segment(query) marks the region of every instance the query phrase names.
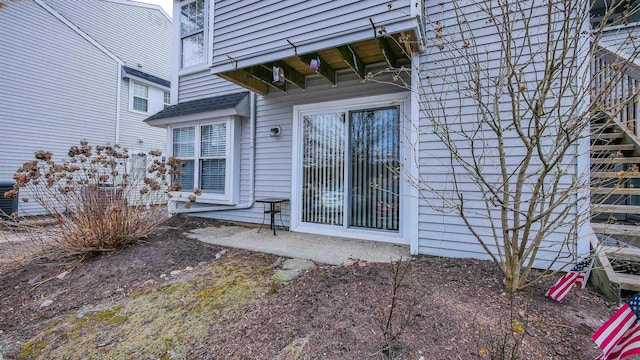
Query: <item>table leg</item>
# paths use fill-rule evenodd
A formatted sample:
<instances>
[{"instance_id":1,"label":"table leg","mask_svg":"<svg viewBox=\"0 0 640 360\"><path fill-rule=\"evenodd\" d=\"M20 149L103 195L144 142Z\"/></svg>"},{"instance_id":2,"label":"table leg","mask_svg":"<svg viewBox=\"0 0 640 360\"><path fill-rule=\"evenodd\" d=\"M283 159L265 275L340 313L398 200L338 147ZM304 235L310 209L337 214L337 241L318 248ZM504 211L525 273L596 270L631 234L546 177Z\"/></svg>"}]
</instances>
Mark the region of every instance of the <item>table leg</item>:
<instances>
[{"instance_id":1,"label":"table leg","mask_svg":"<svg viewBox=\"0 0 640 360\"><path fill-rule=\"evenodd\" d=\"M274 236L276 235L275 218L275 203L271 203L270 210L270 217L271 227L273 231Z\"/></svg>"}]
</instances>

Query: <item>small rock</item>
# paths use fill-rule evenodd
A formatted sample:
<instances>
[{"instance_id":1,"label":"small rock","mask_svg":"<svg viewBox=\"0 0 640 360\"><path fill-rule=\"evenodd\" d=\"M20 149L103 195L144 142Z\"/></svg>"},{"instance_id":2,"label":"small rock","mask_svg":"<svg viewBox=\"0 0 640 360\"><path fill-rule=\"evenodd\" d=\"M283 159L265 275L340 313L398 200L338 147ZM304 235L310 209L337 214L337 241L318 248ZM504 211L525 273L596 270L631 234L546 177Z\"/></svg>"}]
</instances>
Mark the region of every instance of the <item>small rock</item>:
<instances>
[{"instance_id":1,"label":"small rock","mask_svg":"<svg viewBox=\"0 0 640 360\"><path fill-rule=\"evenodd\" d=\"M50 306L53 302L53 300L49 300L51 299L47 300L46 300L40 304L40 308L44 308Z\"/></svg>"},{"instance_id":2,"label":"small rock","mask_svg":"<svg viewBox=\"0 0 640 360\"><path fill-rule=\"evenodd\" d=\"M215 254L215 258L216 260L219 259L225 255L227 251L226 249L223 250Z\"/></svg>"},{"instance_id":3,"label":"small rock","mask_svg":"<svg viewBox=\"0 0 640 360\"><path fill-rule=\"evenodd\" d=\"M134 282L136 283L133 283L131 287L134 288L143 287L143 284L139 282Z\"/></svg>"},{"instance_id":4,"label":"small rock","mask_svg":"<svg viewBox=\"0 0 640 360\"><path fill-rule=\"evenodd\" d=\"M282 283L286 283L299 276L299 271L295 270L277 270L273 276L272 275L272 279L278 282Z\"/></svg>"},{"instance_id":5,"label":"small rock","mask_svg":"<svg viewBox=\"0 0 640 360\"><path fill-rule=\"evenodd\" d=\"M202 261L198 263L198 266L203 266L207 264L207 262L206 261Z\"/></svg>"},{"instance_id":6,"label":"small rock","mask_svg":"<svg viewBox=\"0 0 640 360\"><path fill-rule=\"evenodd\" d=\"M42 279L42 275L37 275L28 281L29 286L30 285L33 285L40 281Z\"/></svg>"},{"instance_id":7,"label":"small rock","mask_svg":"<svg viewBox=\"0 0 640 360\"><path fill-rule=\"evenodd\" d=\"M193 269L193 267L189 266L188 265L185 269L185 271L192 271Z\"/></svg>"},{"instance_id":8,"label":"small rock","mask_svg":"<svg viewBox=\"0 0 640 360\"><path fill-rule=\"evenodd\" d=\"M144 285L148 285L156 283L155 282L155 280L149 279L150 280L146 280L144 283Z\"/></svg>"},{"instance_id":9,"label":"small rock","mask_svg":"<svg viewBox=\"0 0 640 360\"><path fill-rule=\"evenodd\" d=\"M167 275L165 274L161 274L160 277L161 278L163 279L167 277Z\"/></svg>"},{"instance_id":10,"label":"small rock","mask_svg":"<svg viewBox=\"0 0 640 360\"><path fill-rule=\"evenodd\" d=\"M179 275L181 272L181 270L174 270L170 272L170 275L173 276Z\"/></svg>"},{"instance_id":11,"label":"small rock","mask_svg":"<svg viewBox=\"0 0 640 360\"><path fill-rule=\"evenodd\" d=\"M285 261L282 265L282 268L286 270L297 270L297 271L310 269L315 264L311 261L306 259L296 258L292 258L294 259L289 259Z\"/></svg>"},{"instance_id":12,"label":"small rock","mask_svg":"<svg viewBox=\"0 0 640 360\"><path fill-rule=\"evenodd\" d=\"M274 263L270 265L270 268L275 268L279 266L283 262L283 258L281 257L279 257Z\"/></svg>"},{"instance_id":13,"label":"small rock","mask_svg":"<svg viewBox=\"0 0 640 360\"><path fill-rule=\"evenodd\" d=\"M117 292L122 292L125 290L122 288L118 288L114 291Z\"/></svg>"}]
</instances>

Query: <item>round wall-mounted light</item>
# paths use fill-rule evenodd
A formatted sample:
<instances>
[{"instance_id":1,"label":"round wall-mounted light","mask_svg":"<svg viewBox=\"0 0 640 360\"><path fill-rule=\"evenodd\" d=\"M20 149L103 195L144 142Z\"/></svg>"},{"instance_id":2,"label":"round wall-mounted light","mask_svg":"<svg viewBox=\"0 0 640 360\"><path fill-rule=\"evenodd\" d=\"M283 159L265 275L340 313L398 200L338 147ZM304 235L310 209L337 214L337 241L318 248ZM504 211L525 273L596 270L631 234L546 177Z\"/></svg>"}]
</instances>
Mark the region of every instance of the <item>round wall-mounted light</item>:
<instances>
[{"instance_id":1,"label":"round wall-mounted light","mask_svg":"<svg viewBox=\"0 0 640 360\"><path fill-rule=\"evenodd\" d=\"M270 127L270 131L269 135L273 137L280 136L282 131L282 130L280 126L276 126L271 128Z\"/></svg>"}]
</instances>

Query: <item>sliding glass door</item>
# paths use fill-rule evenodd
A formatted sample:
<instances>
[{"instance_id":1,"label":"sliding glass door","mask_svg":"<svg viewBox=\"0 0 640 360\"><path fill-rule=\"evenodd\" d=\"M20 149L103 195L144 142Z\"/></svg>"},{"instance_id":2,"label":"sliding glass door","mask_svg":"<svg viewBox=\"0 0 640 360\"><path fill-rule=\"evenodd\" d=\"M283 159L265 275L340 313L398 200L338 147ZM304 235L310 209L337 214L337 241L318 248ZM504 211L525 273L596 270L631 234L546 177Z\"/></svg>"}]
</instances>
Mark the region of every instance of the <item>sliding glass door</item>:
<instances>
[{"instance_id":1,"label":"sliding glass door","mask_svg":"<svg viewBox=\"0 0 640 360\"><path fill-rule=\"evenodd\" d=\"M356 228L398 231L400 212L399 180L400 126L399 106L376 108L303 115L301 121L302 166L301 173L301 200L302 222Z\"/></svg>"}]
</instances>

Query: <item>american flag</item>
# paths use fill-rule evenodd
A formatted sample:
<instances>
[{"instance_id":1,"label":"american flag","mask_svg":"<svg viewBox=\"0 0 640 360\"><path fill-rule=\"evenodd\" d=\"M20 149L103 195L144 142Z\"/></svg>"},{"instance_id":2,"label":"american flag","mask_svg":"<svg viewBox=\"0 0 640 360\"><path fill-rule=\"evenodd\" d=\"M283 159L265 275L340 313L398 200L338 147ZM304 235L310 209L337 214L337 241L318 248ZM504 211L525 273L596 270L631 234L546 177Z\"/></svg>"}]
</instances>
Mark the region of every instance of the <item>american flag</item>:
<instances>
[{"instance_id":1,"label":"american flag","mask_svg":"<svg viewBox=\"0 0 640 360\"><path fill-rule=\"evenodd\" d=\"M640 325L638 322L638 316L640 313L640 293L638 293L626 303L622 305L618 311L602 326L594 334L592 338L599 347L603 350L603 354L598 357L597 360L618 360L634 354L640 354Z\"/></svg>"},{"instance_id":2,"label":"american flag","mask_svg":"<svg viewBox=\"0 0 640 360\"><path fill-rule=\"evenodd\" d=\"M561 278L546 292L545 296L558 301L561 302L565 299L573 285L575 284L583 288L586 286L586 281L592 265L593 261L594 260L588 259L578 263L568 272Z\"/></svg>"}]
</instances>

